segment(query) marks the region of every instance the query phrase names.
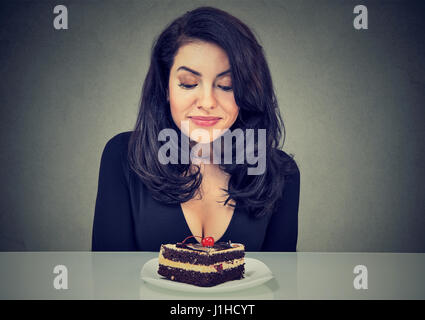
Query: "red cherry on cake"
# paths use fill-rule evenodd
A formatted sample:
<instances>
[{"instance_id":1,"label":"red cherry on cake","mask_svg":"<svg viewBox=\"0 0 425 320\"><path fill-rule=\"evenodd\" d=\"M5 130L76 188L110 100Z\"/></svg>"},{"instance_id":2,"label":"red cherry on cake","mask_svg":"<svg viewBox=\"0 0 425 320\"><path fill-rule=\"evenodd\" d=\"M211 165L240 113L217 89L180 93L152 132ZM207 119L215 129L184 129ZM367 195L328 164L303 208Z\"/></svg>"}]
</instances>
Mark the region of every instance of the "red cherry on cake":
<instances>
[{"instance_id":1,"label":"red cherry on cake","mask_svg":"<svg viewBox=\"0 0 425 320\"><path fill-rule=\"evenodd\" d=\"M213 247L214 245L214 238L212 237L205 237L204 239L203 237L201 242L203 247Z\"/></svg>"}]
</instances>

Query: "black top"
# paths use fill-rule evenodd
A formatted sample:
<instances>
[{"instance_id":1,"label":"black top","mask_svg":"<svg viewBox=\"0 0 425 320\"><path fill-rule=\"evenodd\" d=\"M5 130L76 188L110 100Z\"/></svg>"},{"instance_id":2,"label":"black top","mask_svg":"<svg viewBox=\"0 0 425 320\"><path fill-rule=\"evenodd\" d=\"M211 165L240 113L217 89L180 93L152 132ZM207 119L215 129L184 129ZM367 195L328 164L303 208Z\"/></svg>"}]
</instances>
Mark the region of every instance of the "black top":
<instances>
[{"instance_id":1,"label":"black top","mask_svg":"<svg viewBox=\"0 0 425 320\"><path fill-rule=\"evenodd\" d=\"M161 244L180 242L192 234L187 224L180 205L168 205L153 199L150 192L133 171L130 170L127 157L128 143L131 132L124 132L113 137L106 145L101 158L99 179L93 227L92 246L92 251L159 251ZM260 218L253 218L242 208L237 205L232 218L223 236L215 241L230 241L244 244L247 251L296 251L298 228L298 215L300 180L298 167L296 173L286 178L282 197L274 213ZM192 238L186 242L198 242Z\"/></svg>"}]
</instances>

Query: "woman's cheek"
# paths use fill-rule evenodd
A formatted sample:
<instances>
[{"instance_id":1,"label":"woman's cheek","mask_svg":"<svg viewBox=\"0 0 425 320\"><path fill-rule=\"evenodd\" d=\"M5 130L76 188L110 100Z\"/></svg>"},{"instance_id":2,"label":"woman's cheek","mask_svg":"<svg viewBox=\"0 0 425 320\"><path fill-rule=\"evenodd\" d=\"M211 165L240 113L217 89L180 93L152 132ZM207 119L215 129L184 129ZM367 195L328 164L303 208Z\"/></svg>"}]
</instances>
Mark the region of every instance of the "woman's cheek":
<instances>
[{"instance_id":1,"label":"woman's cheek","mask_svg":"<svg viewBox=\"0 0 425 320\"><path fill-rule=\"evenodd\" d=\"M228 116L230 122L231 122L230 126L235 122L238 116L239 112L239 108L236 104L233 98L228 98L225 105L226 106L226 113Z\"/></svg>"},{"instance_id":2,"label":"woman's cheek","mask_svg":"<svg viewBox=\"0 0 425 320\"><path fill-rule=\"evenodd\" d=\"M186 107L191 104L187 104L183 103L182 99L177 99L179 100L170 100L170 102L171 114L175 124L184 134L189 135L189 119L187 118L187 114L188 116L190 110ZM182 122L186 121L186 123Z\"/></svg>"}]
</instances>

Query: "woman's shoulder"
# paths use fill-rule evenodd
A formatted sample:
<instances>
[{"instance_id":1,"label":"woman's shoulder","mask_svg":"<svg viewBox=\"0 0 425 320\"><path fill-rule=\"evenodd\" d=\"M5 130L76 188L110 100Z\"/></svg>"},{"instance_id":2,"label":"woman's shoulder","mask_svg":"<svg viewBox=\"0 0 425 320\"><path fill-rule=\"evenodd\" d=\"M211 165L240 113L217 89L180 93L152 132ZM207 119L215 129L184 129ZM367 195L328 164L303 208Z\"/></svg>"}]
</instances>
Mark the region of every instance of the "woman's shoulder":
<instances>
[{"instance_id":1,"label":"woman's shoulder","mask_svg":"<svg viewBox=\"0 0 425 320\"><path fill-rule=\"evenodd\" d=\"M118 148L123 146L127 147L132 131L125 131L127 132L122 132L117 134L108 140L107 144L105 145L114 148Z\"/></svg>"},{"instance_id":2,"label":"woman's shoulder","mask_svg":"<svg viewBox=\"0 0 425 320\"><path fill-rule=\"evenodd\" d=\"M112 167L112 165L116 166L120 163L126 165L128 150L128 145L131 134L131 131L126 132L122 132L114 136L108 140L104 148L102 155L102 163L109 163Z\"/></svg>"},{"instance_id":3,"label":"woman's shoulder","mask_svg":"<svg viewBox=\"0 0 425 320\"><path fill-rule=\"evenodd\" d=\"M113 179L123 174L128 182L129 176L128 151L128 143L132 132L123 132L118 134L117 134L108 140L106 144L102 153L100 166L102 175L108 179Z\"/></svg>"},{"instance_id":4,"label":"woman's shoulder","mask_svg":"<svg viewBox=\"0 0 425 320\"><path fill-rule=\"evenodd\" d=\"M122 132L118 134L117 134L108 140L104 148L103 154L111 156L112 155L120 155L127 154L129 140L132 132L130 131L126 131L128 132Z\"/></svg>"}]
</instances>

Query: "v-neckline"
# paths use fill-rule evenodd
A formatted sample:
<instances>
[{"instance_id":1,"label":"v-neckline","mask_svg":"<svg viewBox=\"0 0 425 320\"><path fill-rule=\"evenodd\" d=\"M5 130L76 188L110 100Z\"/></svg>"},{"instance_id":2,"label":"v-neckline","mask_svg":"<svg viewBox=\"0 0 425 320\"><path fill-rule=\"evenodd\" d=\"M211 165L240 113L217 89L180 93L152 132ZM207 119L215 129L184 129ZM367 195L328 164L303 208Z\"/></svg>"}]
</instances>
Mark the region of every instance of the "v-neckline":
<instances>
[{"instance_id":1,"label":"v-neckline","mask_svg":"<svg viewBox=\"0 0 425 320\"><path fill-rule=\"evenodd\" d=\"M224 233L223 234L220 238L221 239L214 239L214 242L218 242L226 236L234 220L235 215L237 212L238 206L236 202L232 215L232 216L228 224ZM199 236L197 235L193 235L189 225L188 224L182 207L181 204L178 204L179 212L180 210L180 215L184 221L185 226L186 226L188 237L189 235L194 236ZM194 239L197 239L195 240L199 242L197 238Z\"/></svg>"}]
</instances>

